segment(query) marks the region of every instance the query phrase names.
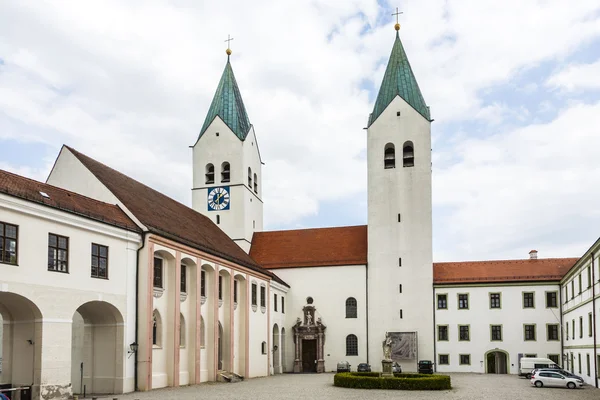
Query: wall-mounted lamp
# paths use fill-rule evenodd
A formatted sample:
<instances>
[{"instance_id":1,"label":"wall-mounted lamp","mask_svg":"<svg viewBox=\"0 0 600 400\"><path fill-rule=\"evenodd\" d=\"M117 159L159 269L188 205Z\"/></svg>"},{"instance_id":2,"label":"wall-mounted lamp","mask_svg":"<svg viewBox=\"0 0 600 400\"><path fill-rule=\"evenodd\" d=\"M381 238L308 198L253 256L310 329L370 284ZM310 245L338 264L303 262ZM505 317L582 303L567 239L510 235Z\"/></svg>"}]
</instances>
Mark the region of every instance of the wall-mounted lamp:
<instances>
[{"instance_id":1,"label":"wall-mounted lamp","mask_svg":"<svg viewBox=\"0 0 600 400\"><path fill-rule=\"evenodd\" d=\"M278 346L276 345L274 345L273 348L272 352L273 351L274 352L278 350Z\"/></svg>"},{"instance_id":2,"label":"wall-mounted lamp","mask_svg":"<svg viewBox=\"0 0 600 400\"><path fill-rule=\"evenodd\" d=\"M31 339L28 339L27 342L31 345L35 344L33 343L35 342Z\"/></svg>"},{"instance_id":3,"label":"wall-mounted lamp","mask_svg":"<svg viewBox=\"0 0 600 400\"><path fill-rule=\"evenodd\" d=\"M131 357L131 355L135 354L138 350L138 345L135 341L129 345L129 349L130 348L128 351L129 357L127 358Z\"/></svg>"}]
</instances>

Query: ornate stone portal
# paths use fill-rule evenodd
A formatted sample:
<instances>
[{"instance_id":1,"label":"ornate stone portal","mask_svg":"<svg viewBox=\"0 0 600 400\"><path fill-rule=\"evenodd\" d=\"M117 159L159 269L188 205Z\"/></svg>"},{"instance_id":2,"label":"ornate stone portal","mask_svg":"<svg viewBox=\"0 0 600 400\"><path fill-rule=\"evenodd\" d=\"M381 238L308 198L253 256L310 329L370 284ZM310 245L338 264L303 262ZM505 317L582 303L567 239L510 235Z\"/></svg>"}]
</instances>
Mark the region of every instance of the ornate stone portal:
<instances>
[{"instance_id":1,"label":"ornate stone portal","mask_svg":"<svg viewBox=\"0 0 600 400\"><path fill-rule=\"evenodd\" d=\"M296 323L293 327L295 347L294 373L311 372L321 373L325 372L324 361L324 344L326 327L322 322L320 317L315 320L315 313L316 309L312 304L312 298L308 298L308 304L303 309L303 318L298 318Z\"/></svg>"}]
</instances>

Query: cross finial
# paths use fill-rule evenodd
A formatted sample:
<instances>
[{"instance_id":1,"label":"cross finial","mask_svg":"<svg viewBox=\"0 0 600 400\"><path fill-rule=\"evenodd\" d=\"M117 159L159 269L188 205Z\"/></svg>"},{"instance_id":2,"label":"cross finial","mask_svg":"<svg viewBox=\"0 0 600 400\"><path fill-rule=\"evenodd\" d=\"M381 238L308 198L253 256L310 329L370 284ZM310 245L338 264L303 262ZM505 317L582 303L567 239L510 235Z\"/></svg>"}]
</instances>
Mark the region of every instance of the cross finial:
<instances>
[{"instance_id":1,"label":"cross finial","mask_svg":"<svg viewBox=\"0 0 600 400\"><path fill-rule=\"evenodd\" d=\"M391 16L396 16L396 20L395 29L397 32L400 28L399 19L399 15L404 13L399 11L398 7L396 7L396 12L391 14L393 15Z\"/></svg>"},{"instance_id":2,"label":"cross finial","mask_svg":"<svg viewBox=\"0 0 600 400\"><path fill-rule=\"evenodd\" d=\"M228 46L226 52L228 56L231 55L230 42L235 39L233 37L232 39L228 33L228 39L227 39L224 41L228 43Z\"/></svg>"}]
</instances>

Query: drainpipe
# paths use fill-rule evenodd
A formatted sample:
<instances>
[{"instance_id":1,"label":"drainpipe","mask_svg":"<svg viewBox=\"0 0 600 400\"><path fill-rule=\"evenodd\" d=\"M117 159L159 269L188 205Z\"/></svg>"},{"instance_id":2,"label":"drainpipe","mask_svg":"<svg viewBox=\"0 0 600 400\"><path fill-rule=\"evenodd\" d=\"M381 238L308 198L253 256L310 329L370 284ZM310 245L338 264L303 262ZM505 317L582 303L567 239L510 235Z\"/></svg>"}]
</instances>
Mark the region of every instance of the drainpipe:
<instances>
[{"instance_id":1,"label":"drainpipe","mask_svg":"<svg viewBox=\"0 0 600 400\"><path fill-rule=\"evenodd\" d=\"M434 372L437 372L438 363L437 356L437 348L436 333L437 335L436 328L436 290L435 286L432 286L433 290L432 289L433 297L433 338L434 348L433 346L434 354L434 359L432 360L434 368ZM418 369L418 364L417 365L417 371ZM418 363L418 359L417 358L417 363Z\"/></svg>"},{"instance_id":2,"label":"drainpipe","mask_svg":"<svg viewBox=\"0 0 600 400\"><path fill-rule=\"evenodd\" d=\"M146 236L148 232L144 231L142 234L142 245L138 249L136 255L136 266L135 299L135 311L136 315L135 322L135 342L139 344L139 336L138 338L139 330L139 290L139 268L140 254L141 250L145 247ZM134 391L138 391L138 350L134 354Z\"/></svg>"},{"instance_id":3,"label":"drainpipe","mask_svg":"<svg viewBox=\"0 0 600 400\"><path fill-rule=\"evenodd\" d=\"M595 282L595 275L594 254L592 251L591 255L592 285L592 313L593 333L594 369L595 387L598 388L598 367L597 363L598 357L597 351L596 320L596 305Z\"/></svg>"},{"instance_id":4,"label":"drainpipe","mask_svg":"<svg viewBox=\"0 0 600 400\"><path fill-rule=\"evenodd\" d=\"M365 266L366 281L366 348L367 359L366 361L368 365L369 363L369 322L368 324L369 318L369 301L368 280L368 262Z\"/></svg>"}]
</instances>

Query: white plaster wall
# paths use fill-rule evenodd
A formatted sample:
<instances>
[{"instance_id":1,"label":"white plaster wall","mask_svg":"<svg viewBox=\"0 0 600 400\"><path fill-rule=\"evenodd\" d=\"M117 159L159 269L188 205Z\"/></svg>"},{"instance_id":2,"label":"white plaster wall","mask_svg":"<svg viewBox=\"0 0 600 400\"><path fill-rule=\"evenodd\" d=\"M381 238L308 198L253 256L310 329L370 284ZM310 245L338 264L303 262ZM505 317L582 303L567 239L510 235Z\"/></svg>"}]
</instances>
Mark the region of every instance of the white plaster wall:
<instances>
[{"instance_id":1,"label":"white plaster wall","mask_svg":"<svg viewBox=\"0 0 600 400\"><path fill-rule=\"evenodd\" d=\"M269 305L269 298L268 281L255 277L249 276L250 286L248 290L250 294L249 317L249 370L249 377L267 376L269 373L269 354L271 346L269 344L270 329L269 322L269 315L267 312ZM252 306L251 287L252 282L257 284L257 306L255 310ZM262 308L260 304L260 288L263 283L266 287L266 307ZM267 354L262 354L262 350L261 345L263 341L267 342Z\"/></svg>"},{"instance_id":2,"label":"white plaster wall","mask_svg":"<svg viewBox=\"0 0 600 400\"><path fill-rule=\"evenodd\" d=\"M293 340L293 326L298 318L303 318L302 308L306 305L306 297L312 297L316 308L316 317L321 317L323 322L327 327L325 334L324 353L325 371L335 371L338 362L349 361L354 370L360 362L367 362L366 311L366 268L363 264L356 266L330 266L322 267L277 269L273 271L291 287L286 296L285 322L283 326L286 330L286 371L293 371L295 352L295 346ZM346 338L350 333L358 337L358 356L346 356ZM345 302L348 297L354 297L357 301L357 318L346 319ZM375 362L371 361L371 365L375 368ZM380 343L376 343L377 347L381 348Z\"/></svg>"},{"instance_id":3,"label":"white plaster wall","mask_svg":"<svg viewBox=\"0 0 600 400\"><path fill-rule=\"evenodd\" d=\"M370 127L367 134L368 192L368 260L370 360L374 370L380 370L382 354L381 344L386 332L418 332L418 359L433 359L433 319L432 286L433 279L432 250L431 142L430 123L402 99L398 95ZM402 153L405 141L412 141L414 145L415 166L403 168ZM384 149L388 142L395 145L396 168L384 169ZM416 359L412 362L407 361L400 362L407 371L416 370ZM399 293L399 284L403 284L403 292ZM399 268L399 258L403 259ZM397 221L401 213L401 222Z\"/></svg>"},{"instance_id":4,"label":"white plaster wall","mask_svg":"<svg viewBox=\"0 0 600 400\"><path fill-rule=\"evenodd\" d=\"M278 351L273 351L270 363L270 374L279 374L285 372L292 372L294 369L286 369L286 362L289 366L289 358L293 357L293 353L287 352L283 345L288 343L282 339L282 329L288 336L288 341L292 338L290 328L286 329L287 319L287 302L285 305L286 309L282 311L282 297L287 300L287 296L289 289L285 286L272 281L270 289L270 297L271 301L270 308L270 319L271 349L273 350L276 344L278 348ZM274 340L274 329L276 324L279 336L277 344ZM277 297L277 307L275 307L275 294ZM278 368L274 367L278 364Z\"/></svg>"},{"instance_id":5,"label":"white plaster wall","mask_svg":"<svg viewBox=\"0 0 600 400\"><path fill-rule=\"evenodd\" d=\"M449 325L448 341L438 341L436 336L436 351L438 358L435 362L439 362L439 354L449 354L449 365L437 365L437 372L469 372L486 373L485 353L497 349L507 352L509 356L508 365L510 374L518 374L518 354L537 354L538 357L547 358L549 354L561 354L560 334L558 341L547 341L547 324L560 324L560 308L546 308L546 291L559 291L557 284L545 284L539 285L525 284L513 286L503 286L497 285L436 287L435 294L448 294L448 310L435 310L436 335L438 325ZM536 341L524 341L524 324L536 324ZM489 293L501 293L501 309L490 309ZM491 341L490 325L502 325L502 341ZM469 310L458 309L458 293L469 293ZM534 292L534 308L523 308L523 292ZM459 341L459 325L470 325L470 341ZM459 354L470 354L471 365L459 365Z\"/></svg>"}]
</instances>

